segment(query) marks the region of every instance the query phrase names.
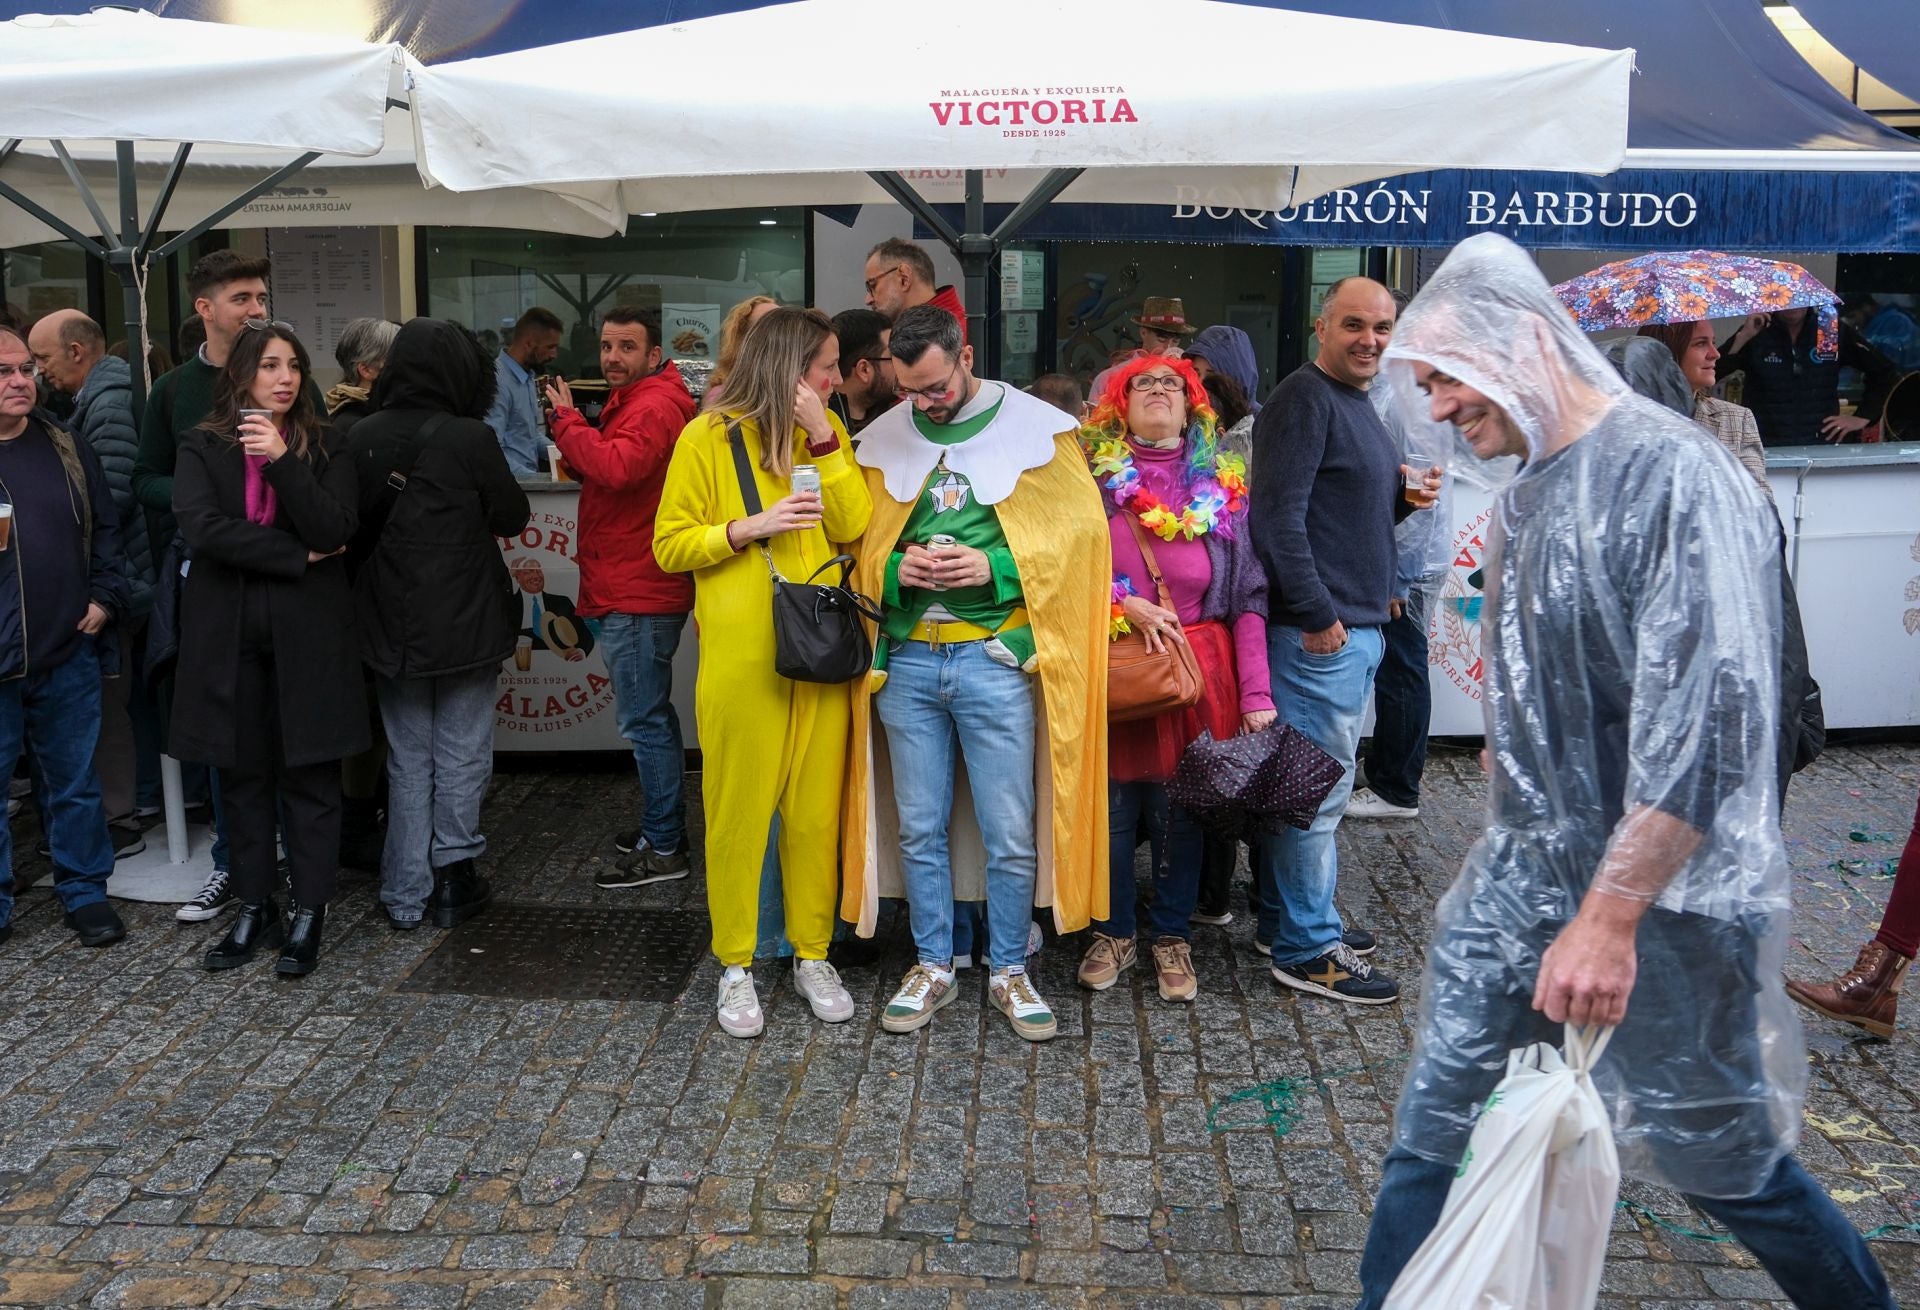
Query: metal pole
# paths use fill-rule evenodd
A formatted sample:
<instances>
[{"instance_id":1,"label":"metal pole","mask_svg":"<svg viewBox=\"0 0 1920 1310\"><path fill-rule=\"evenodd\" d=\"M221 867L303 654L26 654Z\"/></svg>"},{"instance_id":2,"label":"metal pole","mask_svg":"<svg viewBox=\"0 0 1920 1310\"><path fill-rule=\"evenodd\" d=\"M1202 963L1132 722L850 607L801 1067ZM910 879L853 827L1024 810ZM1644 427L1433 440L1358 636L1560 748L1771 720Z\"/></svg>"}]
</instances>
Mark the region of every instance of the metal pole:
<instances>
[{"instance_id":1,"label":"metal pole","mask_svg":"<svg viewBox=\"0 0 1920 1310\"><path fill-rule=\"evenodd\" d=\"M997 246L994 238L985 231L984 200L984 172L970 168L965 175L965 219L958 250L964 276L968 338L974 349L977 369L984 376L997 377L999 370L999 344L990 334L987 311L988 283Z\"/></svg>"}]
</instances>

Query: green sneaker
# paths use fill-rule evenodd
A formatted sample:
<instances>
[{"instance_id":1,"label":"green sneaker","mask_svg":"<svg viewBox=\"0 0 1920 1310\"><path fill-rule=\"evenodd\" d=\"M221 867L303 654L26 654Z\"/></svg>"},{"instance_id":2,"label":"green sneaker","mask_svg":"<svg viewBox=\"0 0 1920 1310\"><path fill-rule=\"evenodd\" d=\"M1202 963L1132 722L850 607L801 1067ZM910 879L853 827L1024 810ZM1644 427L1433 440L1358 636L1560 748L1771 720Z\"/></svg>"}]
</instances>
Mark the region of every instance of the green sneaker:
<instances>
[{"instance_id":1,"label":"green sneaker","mask_svg":"<svg viewBox=\"0 0 1920 1310\"><path fill-rule=\"evenodd\" d=\"M1030 977L1025 973L1012 974L996 971L989 976L989 995L994 1006L1006 1015L1013 1030L1024 1040L1035 1042L1050 1040L1057 1035L1058 1027L1055 1015L1034 988Z\"/></svg>"},{"instance_id":2,"label":"green sneaker","mask_svg":"<svg viewBox=\"0 0 1920 1310\"><path fill-rule=\"evenodd\" d=\"M916 964L907 974L899 988L884 1010L881 1021L882 1030L895 1033L909 1033L927 1025L935 1012L952 1001L957 992L956 980L949 978L943 981L924 965Z\"/></svg>"}]
</instances>

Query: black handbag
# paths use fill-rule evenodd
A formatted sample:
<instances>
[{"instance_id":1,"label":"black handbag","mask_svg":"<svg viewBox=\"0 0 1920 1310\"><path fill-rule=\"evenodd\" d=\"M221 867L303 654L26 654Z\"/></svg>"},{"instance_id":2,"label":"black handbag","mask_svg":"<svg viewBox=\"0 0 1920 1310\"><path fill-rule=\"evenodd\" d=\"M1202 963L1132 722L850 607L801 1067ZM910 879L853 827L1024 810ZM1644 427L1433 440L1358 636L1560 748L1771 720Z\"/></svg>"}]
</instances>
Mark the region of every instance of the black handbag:
<instances>
[{"instance_id":1,"label":"black handbag","mask_svg":"<svg viewBox=\"0 0 1920 1310\"><path fill-rule=\"evenodd\" d=\"M777 674L790 680L829 684L845 683L859 677L872 666L872 648L861 618L880 621L878 606L846 585L855 561L851 555L841 553L820 566L803 582L788 581L779 574L764 540L757 543L770 573L775 641L774 666ZM751 516L763 510L739 427L729 423L727 431L744 505ZM824 583L816 580L837 565L841 572L837 583Z\"/></svg>"}]
</instances>

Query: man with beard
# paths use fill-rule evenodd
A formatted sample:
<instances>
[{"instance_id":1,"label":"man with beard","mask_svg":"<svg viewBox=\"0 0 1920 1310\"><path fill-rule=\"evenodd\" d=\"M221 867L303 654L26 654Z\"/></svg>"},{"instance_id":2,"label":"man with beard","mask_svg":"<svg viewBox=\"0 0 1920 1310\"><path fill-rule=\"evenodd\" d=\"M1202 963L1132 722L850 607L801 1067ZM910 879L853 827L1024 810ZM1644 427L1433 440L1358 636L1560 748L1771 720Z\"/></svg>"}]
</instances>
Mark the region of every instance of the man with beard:
<instances>
[{"instance_id":1,"label":"man with beard","mask_svg":"<svg viewBox=\"0 0 1920 1310\"><path fill-rule=\"evenodd\" d=\"M882 1013L881 1027L896 1034L917 1030L954 997L954 900L986 900L990 1000L1022 1039L1042 1042L1057 1034L1056 1018L1025 972L1029 930L1035 905L1051 905L1062 933L1106 917L1106 667L1112 572L1105 516L1071 419L1055 408L1002 383L976 378L955 317L924 305L901 314L890 337L902 402L869 427L857 454L873 500L873 516L858 546L852 585L884 606L872 672L854 688L852 764L846 795L842 916L872 935L878 895L906 895L918 960ZM962 762L973 803L956 805L956 765ZM880 835L898 822L898 849L884 849Z\"/></svg>"},{"instance_id":2,"label":"man with beard","mask_svg":"<svg viewBox=\"0 0 1920 1310\"><path fill-rule=\"evenodd\" d=\"M869 423L897 403L895 376L889 346L892 322L883 315L870 310L854 309L835 315L831 323L839 343L841 383L835 387L830 407L840 416L849 436L856 439Z\"/></svg>"},{"instance_id":3,"label":"man with beard","mask_svg":"<svg viewBox=\"0 0 1920 1310\"><path fill-rule=\"evenodd\" d=\"M579 412L564 380L549 385L555 444L582 484L579 511L580 616L598 620L599 641L614 686L621 733L634 752L645 804L640 826L617 833L615 843L623 858L594 879L602 888L627 888L689 875L683 788L684 748L679 720L671 700L673 659L694 597L691 577L662 570L653 554L655 524L668 464L680 434L697 407L674 363L663 362L659 314L623 305L607 312L601 331L600 364L610 392L596 431Z\"/></svg>"}]
</instances>

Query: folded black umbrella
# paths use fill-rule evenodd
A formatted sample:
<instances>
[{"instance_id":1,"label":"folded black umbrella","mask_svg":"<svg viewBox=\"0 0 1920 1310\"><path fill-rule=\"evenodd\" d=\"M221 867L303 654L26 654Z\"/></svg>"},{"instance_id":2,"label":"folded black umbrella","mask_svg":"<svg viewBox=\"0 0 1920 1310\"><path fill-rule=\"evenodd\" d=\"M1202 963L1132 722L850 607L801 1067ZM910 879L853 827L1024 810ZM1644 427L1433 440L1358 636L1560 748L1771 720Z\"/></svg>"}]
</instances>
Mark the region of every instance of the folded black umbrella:
<instances>
[{"instance_id":1,"label":"folded black umbrella","mask_svg":"<svg viewBox=\"0 0 1920 1310\"><path fill-rule=\"evenodd\" d=\"M1187 747L1167 790L1172 801L1188 809L1202 825L1223 835L1247 839L1279 832L1283 826L1308 829L1323 802L1345 773L1339 761L1291 725L1281 725L1259 732L1218 741L1207 731Z\"/></svg>"}]
</instances>

